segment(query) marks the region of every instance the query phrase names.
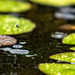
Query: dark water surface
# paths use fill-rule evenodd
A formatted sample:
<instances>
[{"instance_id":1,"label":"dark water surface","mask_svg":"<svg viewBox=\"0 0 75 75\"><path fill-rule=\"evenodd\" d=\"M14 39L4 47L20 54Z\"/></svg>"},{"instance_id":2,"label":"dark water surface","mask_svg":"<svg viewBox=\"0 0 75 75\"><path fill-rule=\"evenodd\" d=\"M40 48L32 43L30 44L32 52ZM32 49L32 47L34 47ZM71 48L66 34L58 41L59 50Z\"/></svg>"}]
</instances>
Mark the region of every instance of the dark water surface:
<instances>
[{"instance_id":1,"label":"dark water surface","mask_svg":"<svg viewBox=\"0 0 75 75\"><path fill-rule=\"evenodd\" d=\"M51 37L52 32L58 31L62 31L68 33L74 32L72 31L67 31L59 30L58 27L59 26L65 23L66 25L67 21L66 20L60 19L56 19L54 15L54 14L57 9L57 8L52 7L44 6L33 4L32 3L33 7L30 11L26 12L23 12L17 15L20 17L24 17L29 19L36 23L36 27L33 31L29 33L25 33L18 35L11 35L18 40L17 44L22 41L26 41L26 43L22 49L26 49L30 51L29 55L30 54L37 54L37 56L33 57L25 57L25 55L13 55L8 52L5 52L1 50L0 53L0 75L46 75L44 74L38 70L38 64L43 63L47 63L45 62L50 63L57 62L57 61L50 59L49 60L49 56L57 53L67 52L71 51L69 49L69 47L71 47L70 45L66 45L62 44L61 39L60 40L52 38ZM12 49L12 46L5 46L7 47L11 47Z\"/></svg>"}]
</instances>

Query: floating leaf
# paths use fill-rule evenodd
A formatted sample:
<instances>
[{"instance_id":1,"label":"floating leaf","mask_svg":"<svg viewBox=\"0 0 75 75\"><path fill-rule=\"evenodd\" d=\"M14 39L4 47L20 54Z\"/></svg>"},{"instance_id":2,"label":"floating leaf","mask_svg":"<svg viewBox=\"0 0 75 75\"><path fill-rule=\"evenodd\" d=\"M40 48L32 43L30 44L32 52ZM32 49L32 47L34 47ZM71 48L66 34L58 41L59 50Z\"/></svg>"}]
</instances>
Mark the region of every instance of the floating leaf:
<instances>
[{"instance_id":1,"label":"floating leaf","mask_svg":"<svg viewBox=\"0 0 75 75\"><path fill-rule=\"evenodd\" d=\"M66 25L63 25L59 27L60 29L69 30L75 30L75 25L68 24L64 24Z\"/></svg>"},{"instance_id":2,"label":"floating leaf","mask_svg":"<svg viewBox=\"0 0 75 75\"><path fill-rule=\"evenodd\" d=\"M51 75L74 75L75 73L75 65L71 64L61 64L49 63L43 63L39 65L39 69L46 74Z\"/></svg>"},{"instance_id":3,"label":"floating leaf","mask_svg":"<svg viewBox=\"0 0 75 75\"><path fill-rule=\"evenodd\" d=\"M71 47L70 49L75 51L75 47Z\"/></svg>"},{"instance_id":4,"label":"floating leaf","mask_svg":"<svg viewBox=\"0 0 75 75\"><path fill-rule=\"evenodd\" d=\"M64 53L60 53L50 56L49 58L62 61L69 62L75 62L75 52L68 52Z\"/></svg>"},{"instance_id":5,"label":"floating leaf","mask_svg":"<svg viewBox=\"0 0 75 75\"><path fill-rule=\"evenodd\" d=\"M9 36L1 35L0 36L0 45L4 46L7 45L11 45L16 44L17 40L14 38Z\"/></svg>"},{"instance_id":6,"label":"floating leaf","mask_svg":"<svg viewBox=\"0 0 75 75\"><path fill-rule=\"evenodd\" d=\"M46 5L59 6L66 6L72 3L71 0L61 0L63 1L59 0L29 0L31 1L39 4Z\"/></svg>"},{"instance_id":7,"label":"floating leaf","mask_svg":"<svg viewBox=\"0 0 75 75\"><path fill-rule=\"evenodd\" d=\"M75 44L75 33L71 33L73 34L70 34L63 38L62 43L65 44L72 44L70 45Z\"/></svg>"},{"instance_id":8,"label":"floating leaf","mask_svg":"<svg viewBox=\"0 0 75 75\"><path fill-rule=\"evenodd\" d=\"M0 12L20 12L29 10L31 7L31 5L29 3L25 2L13 1L3 1L1 0L0 3L0 9L1 7Z\"/></svg>"},{"instance_id":9,"label":"floating leaf","mask_svg":"<svg viewBox=\"0 0 75 75\"><path fill-rule=\"evenodd\" d=\"M9 35L18 34L26 32L30 32L31 31L35 28L35 24L29 20L24 18L20 18L12 16L7 15L3 15L1 16L0 17L0 35ZM19 24L19 28L16 27L17 24Z\"/></svg>"}]
</instances>

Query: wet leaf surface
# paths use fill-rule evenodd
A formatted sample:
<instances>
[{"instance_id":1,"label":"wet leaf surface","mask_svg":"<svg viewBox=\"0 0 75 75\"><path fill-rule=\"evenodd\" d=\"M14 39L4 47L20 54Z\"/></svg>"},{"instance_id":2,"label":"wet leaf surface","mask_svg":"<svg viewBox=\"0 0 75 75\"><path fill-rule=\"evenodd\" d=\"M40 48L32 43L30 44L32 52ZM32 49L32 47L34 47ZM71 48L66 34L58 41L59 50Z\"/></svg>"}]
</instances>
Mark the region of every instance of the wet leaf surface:
<instances>
[{"instance_id":1,"label":"wet leaf surface","mask_svg":"<svg viewBox=\"0 0 75 75\"><path fill-rule=\"evenodd\" d=\"M71 47L70 49L75 51L75 47Z\"/></svg>"},{"instance_id":2,"label":"wet leaf surface","mask_svg":"<svg viewBox=\"0 0 75 75\"><path fill-rule=\"evenodd\" d=\"M67 44L74 45L75 43L75 33L71 33L73 34L70 34L63 38L62 42L63 44Z\"/></svg>"},{"instance_id":3,"label":"wet leaf surface","mask_svg":"<svg viewBox=\"0 0 75 75\"><path fill-rule=\"evenodd\" d=\"M22 2L12 1L6 1L2 0L4 1L1 0L0 3L0 9L1 7L0 12L20 12L29 10L31 7L31 5L30 4L26 2Z\"/></svg>"},{"instance_id":4,"label":"wet leaf surface","mask_svg":"<svg viewBox=\"0 0 75 75\"><path fill-rule=\"evenodd\" d=\"M14 38L9 36L1 35L0 36L0 45L3 46L11 45L16 44L17 40ZM12 40L13 40L13 41L12 42Z\"/></svg>"},{"instance_id":5,"label":"wet leaf surface","mask_svg":"<svg viewBox=\"0 0 75 75\"><path fill-rule=\"evenodd\" d=\"M39 65L39 69L46 74L51 75L74 75L75 73L75 65L71 64L61 64L49 63L43 63Z\"/></svg>"},{"instance_id":6,"label":"wet leaf surface","mask_svg":"<svg viewBox=\"0 0 75 75\"><path fill-rule=\"evenodd\" d=\"M24 18L18 18L13 16L7 15L0 15L0 34L3 35L8 35L19 34L32 31L35 27L35 24L29 20ZM20 27L18 29L16 26L18 23Z\"/></svg>"},{"instance_id":7,"label":"wet leaf surface","mask_svg":"<svg viewBox=\"0 0 75 75\"><path fill-rule=\"evenodd\" d=\"M62 61L69 62L75 62L75 52L67 52L63 53L59 53L51 56L49 58Z\"/></svg>"},{"instance_id":8,"label":"wet leaf surface","mask_svg":"<svg viewBox=\"0 0 75 75\"><path fill-rule=\"evenodd\" d=\"M40 0L42 1L38 0L29 0L31 1L39 4L46 5L59 6L66 6L72 3L71 0L65 0L67 1L63 0L64 1L56 0L57 1L49 0Z\"/></svg>"}]
</instances>

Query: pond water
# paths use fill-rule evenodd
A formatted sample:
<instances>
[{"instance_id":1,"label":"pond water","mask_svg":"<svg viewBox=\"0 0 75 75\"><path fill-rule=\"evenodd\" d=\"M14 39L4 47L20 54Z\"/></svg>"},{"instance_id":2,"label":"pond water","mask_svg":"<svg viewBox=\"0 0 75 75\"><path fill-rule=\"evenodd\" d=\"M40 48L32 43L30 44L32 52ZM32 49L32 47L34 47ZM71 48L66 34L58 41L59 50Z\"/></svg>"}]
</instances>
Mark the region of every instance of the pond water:
<instances>
[{"instance_id":1,"label":"pond water","mask_svg":"<svg viewBox=\"0 0 75 75\"><path fill-rule=\"evenodd\" d=\"M55 62L58 63L60 62L50 59L49 60L49 56L50 56L57 53L68 52L70 51L69 47L71 47L70 45L66 45L62 44L62 40L60 39L52 38L51 35L52 33L57 31L66 33L68 34L73 32L75 31L70 31L64 30L66 31L58 29L59 26L63 24L68 24L68 21L64 19L57 19L54 15L54 14L57 10L57 8L46 6L44 6L33 4L32 3L33 7L30 11L26 12L18 13L11 13L11 15L14 15L19 17L23 17L27 18L36 23L36 27L32 32L20 34L18 35L11 35L18 40L17 44L20 45L19 41L20 42L26 42L26 43L21 45L24 46L20 49L28 50L29 52L28 56L29 55L34 55L30 57L26 57L25 53L24 55L18 55L20 54L15 55L10 53L11 52L0 50L0 75L45 75L45 74L39 71L38 68L38 64L43 63L51 63ZM7 47L15 49L11 46L7 46L3 47L0 48L4 48ZM73 21L69 21L73 24L75 22ZM4 14L8 14L10 13L6 13ZM1 14L3 14L2 12Z\"/></svg>"}]
</instances>

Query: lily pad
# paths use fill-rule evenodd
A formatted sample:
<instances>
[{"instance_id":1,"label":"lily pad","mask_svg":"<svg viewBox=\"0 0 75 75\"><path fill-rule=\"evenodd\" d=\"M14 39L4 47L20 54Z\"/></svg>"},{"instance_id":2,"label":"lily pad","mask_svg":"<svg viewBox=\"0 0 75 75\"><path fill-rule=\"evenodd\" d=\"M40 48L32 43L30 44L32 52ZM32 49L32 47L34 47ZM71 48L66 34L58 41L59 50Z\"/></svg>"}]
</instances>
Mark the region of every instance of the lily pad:
<instances>
[{"instance_id":1,"label":"lily pad","mask_svg":"<svg viewBox=\"0 0 75 75\"><path fill-rule=\"evenodd\" d=\"M69 62L75 62L75 52L68 52L64 53L60 53L50 56L49 58L62 61Z\"/></svg>"},{"instance_id":2,"label":"lily pad","mask_svg":"<svg viewBox=\"0 0 75 75\"><path fill-rule=\"evenodd\" d=\"M0 12L20 12L29 10L31 7L31 5L29 3L25 2L13 1L3 1L1 0L0 3L0 9L1 7Z\"/></svg>"},{"instance_id":3,"label":"lily pad","mask_svg":"<svg viewBox=\"0 0 75 75\"><path fill-rule=\"evenodd\" d=\"M62 43L65 44L71 44L72 45L73 44L74 46L75 42L75 33L71 33L73 34L70 34L63 38Z\"/></svg>"},{"instance_id":4,"label":"lily pad","mask_svg":"<svg viewBox=\"0 0 75 75\"><path fill-rule=\"evenodd\" d=\"M7 45L11 45L16 44L17 40L14 38L9 36L1 35L0 36L0 45L4 46ZM13 40L13 41L12 42L12 40Z\"/></svg>"},{"instance_id":5,"label":"lily pad","mask_svg":"<svg viewBox=\"0 0 75 75\"><path fill-rule=\"evenodd\" d=\"M66 6L72 3L71 0L29 0L31 1L39 4L46 5L59 6Z\"/></svg>"},{"instance_id":6,"label":"lily pad","mask_svg":"<svg viewBox=\"0 0 75 75\"><path fill-rule=\"evenodd\" d=\"M7 15L3 15L1 16L0 17L0 35L10 35L23 33L32 31L35 27L35 24L29 20L24 18L20 18L12 16ZM17 24L19 24L19 28L16 27Z\"/></svg>"},{"instance_id":7,"label":"lily pad","mask_svg":"<svg viewBox=\"0 0 75 75\"><path fill-rule=\"evenodd\" d=\"M46 74L51 75L74 75L75 73L75 65L73 64L61 64L49 63L43 63L39 65L39 69Z\"/></svg>"},{"instance_id":8,"label":"lily pad","mask_svg":"<svg viewBox=\"0 0 75 75\"><path fill-rule=\"evenodd\" d=\"M75 51L75 47L71 47L70 49Z\"/></svg>"}]
</instances>

